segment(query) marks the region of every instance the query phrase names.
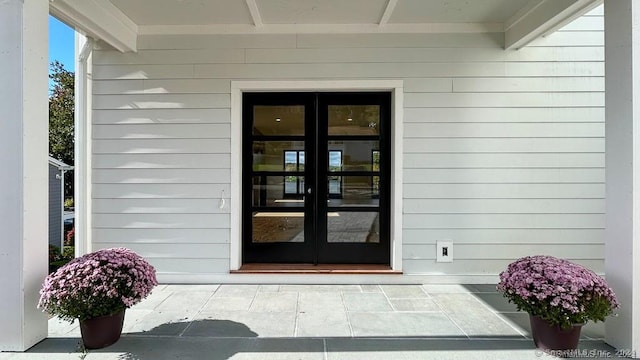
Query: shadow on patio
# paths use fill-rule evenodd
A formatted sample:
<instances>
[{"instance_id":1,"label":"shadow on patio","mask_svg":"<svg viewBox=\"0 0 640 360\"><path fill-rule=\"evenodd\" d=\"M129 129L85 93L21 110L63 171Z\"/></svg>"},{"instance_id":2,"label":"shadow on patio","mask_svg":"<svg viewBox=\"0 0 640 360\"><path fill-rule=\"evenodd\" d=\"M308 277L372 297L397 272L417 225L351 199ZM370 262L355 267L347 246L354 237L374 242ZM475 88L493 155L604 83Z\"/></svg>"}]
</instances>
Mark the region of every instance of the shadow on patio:
<instances>
[{"instance_id":1,"label":"shadow on patio","mask_svg":"<svg viewBox=\"0 0 640 360\"><path fill-rule=\"evenodd\" d=\"M77 324L60 323L57 319L50 320L50 337L24 354L10 354L10 359L34 358L61 359L84 357L88 359L324 359L494 359L537 359L541 357L554 358L535 350L530 336L526 314L519 313L496 292L492 285L192 285L163 285L140 304L127 311L123 336L116 344L104 349L82 353ZM616 353L601 340L603 327L590 325L585 328L580 345L582 349L604 358Z\"/></svg>"}]
</instances>

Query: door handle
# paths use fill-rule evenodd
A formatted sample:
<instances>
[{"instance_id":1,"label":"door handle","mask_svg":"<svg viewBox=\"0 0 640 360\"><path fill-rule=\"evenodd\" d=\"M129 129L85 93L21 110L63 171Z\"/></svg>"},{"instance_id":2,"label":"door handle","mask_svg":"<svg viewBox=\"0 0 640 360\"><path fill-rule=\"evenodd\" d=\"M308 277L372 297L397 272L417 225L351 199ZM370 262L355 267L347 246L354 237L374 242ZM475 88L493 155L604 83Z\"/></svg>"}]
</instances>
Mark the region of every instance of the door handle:
<instances>
[{"instance_id":1,"label":"door handle","mask_svg":"<svg viewBox=\"0 0 640 360\"><path fill-rule=\"evenodd\" d=\"M312 189L309 187L307 190L307 194L311 194L312 193Z\"/></svg>"}]
</instances>

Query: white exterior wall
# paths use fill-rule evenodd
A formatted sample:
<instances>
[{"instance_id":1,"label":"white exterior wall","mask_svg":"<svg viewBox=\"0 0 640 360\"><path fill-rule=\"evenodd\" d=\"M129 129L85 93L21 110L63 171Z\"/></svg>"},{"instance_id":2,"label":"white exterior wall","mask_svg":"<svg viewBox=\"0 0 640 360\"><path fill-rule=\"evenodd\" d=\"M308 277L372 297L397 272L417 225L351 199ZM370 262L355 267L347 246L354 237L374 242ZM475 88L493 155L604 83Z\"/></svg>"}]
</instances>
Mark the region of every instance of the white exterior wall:
<instances>
[{"instance_id":1,"label":"white exterior wall","mask_svg":"<svg viewBox=\"0 0 640 360\"><path fill-rule=\"evenodd\" d=\"M517 257L542 253L569 258L602 273L604 252L604 76L603 20L601 7L565 28L518 51L502 50L502 34L388 34L208 35L140 36L137 53L122 54L115 50L97 49L93 52L92 189L92 248L127 246L148 258L158 269L161 281L176 273L203 279L210 274L228 275L230 263L231 217L228 205L219 210L219 196L231 194L231 87L232 80L404 80L403 271L410 275L461 275L463 281L493 278ZM454 263L435 263L435 241L447 239L454 242Z\"/></svg>"}]
</instances>

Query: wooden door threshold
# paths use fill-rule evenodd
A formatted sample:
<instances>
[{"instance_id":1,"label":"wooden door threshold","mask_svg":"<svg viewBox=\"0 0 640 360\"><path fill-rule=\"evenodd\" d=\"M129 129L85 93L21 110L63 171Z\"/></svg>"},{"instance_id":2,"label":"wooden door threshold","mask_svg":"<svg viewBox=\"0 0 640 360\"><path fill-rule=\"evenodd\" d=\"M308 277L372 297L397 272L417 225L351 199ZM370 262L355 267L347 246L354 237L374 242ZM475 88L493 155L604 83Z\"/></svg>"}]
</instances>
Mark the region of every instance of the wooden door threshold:
<instances>
[{"instance_id":1,"label":"wooden door threshold","mask_svg":"<svg viewBox=\"0 0 640 360\"><path fill-rule=\"evenodd\" d=\"M282 264L260 263L253 263L249 264L243 264L239 270L232 270L231 273L239 274L402 274L402 271L393 271L389 265L367 264L320 264L316 265L312 264Z\"/></svg>"}]
</instances>

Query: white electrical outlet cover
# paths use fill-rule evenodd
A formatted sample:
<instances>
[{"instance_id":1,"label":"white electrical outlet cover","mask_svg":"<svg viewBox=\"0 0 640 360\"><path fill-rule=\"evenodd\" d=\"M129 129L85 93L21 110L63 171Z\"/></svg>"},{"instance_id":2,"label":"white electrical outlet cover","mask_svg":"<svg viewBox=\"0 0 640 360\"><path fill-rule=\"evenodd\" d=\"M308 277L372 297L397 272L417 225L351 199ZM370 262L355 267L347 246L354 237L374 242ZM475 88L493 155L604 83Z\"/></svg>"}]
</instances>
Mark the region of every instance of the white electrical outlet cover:
<instances>
[{"instance_id":1,"label":"white electrical outlet cover","mask_svg":"<svg viewBox=\"0 0 640 360\"><path fill-rule=\"evenodd\" d=\"M453 242L449 241L436 241L436 262L453 262Z\"/></svg>"}]
</instances>

